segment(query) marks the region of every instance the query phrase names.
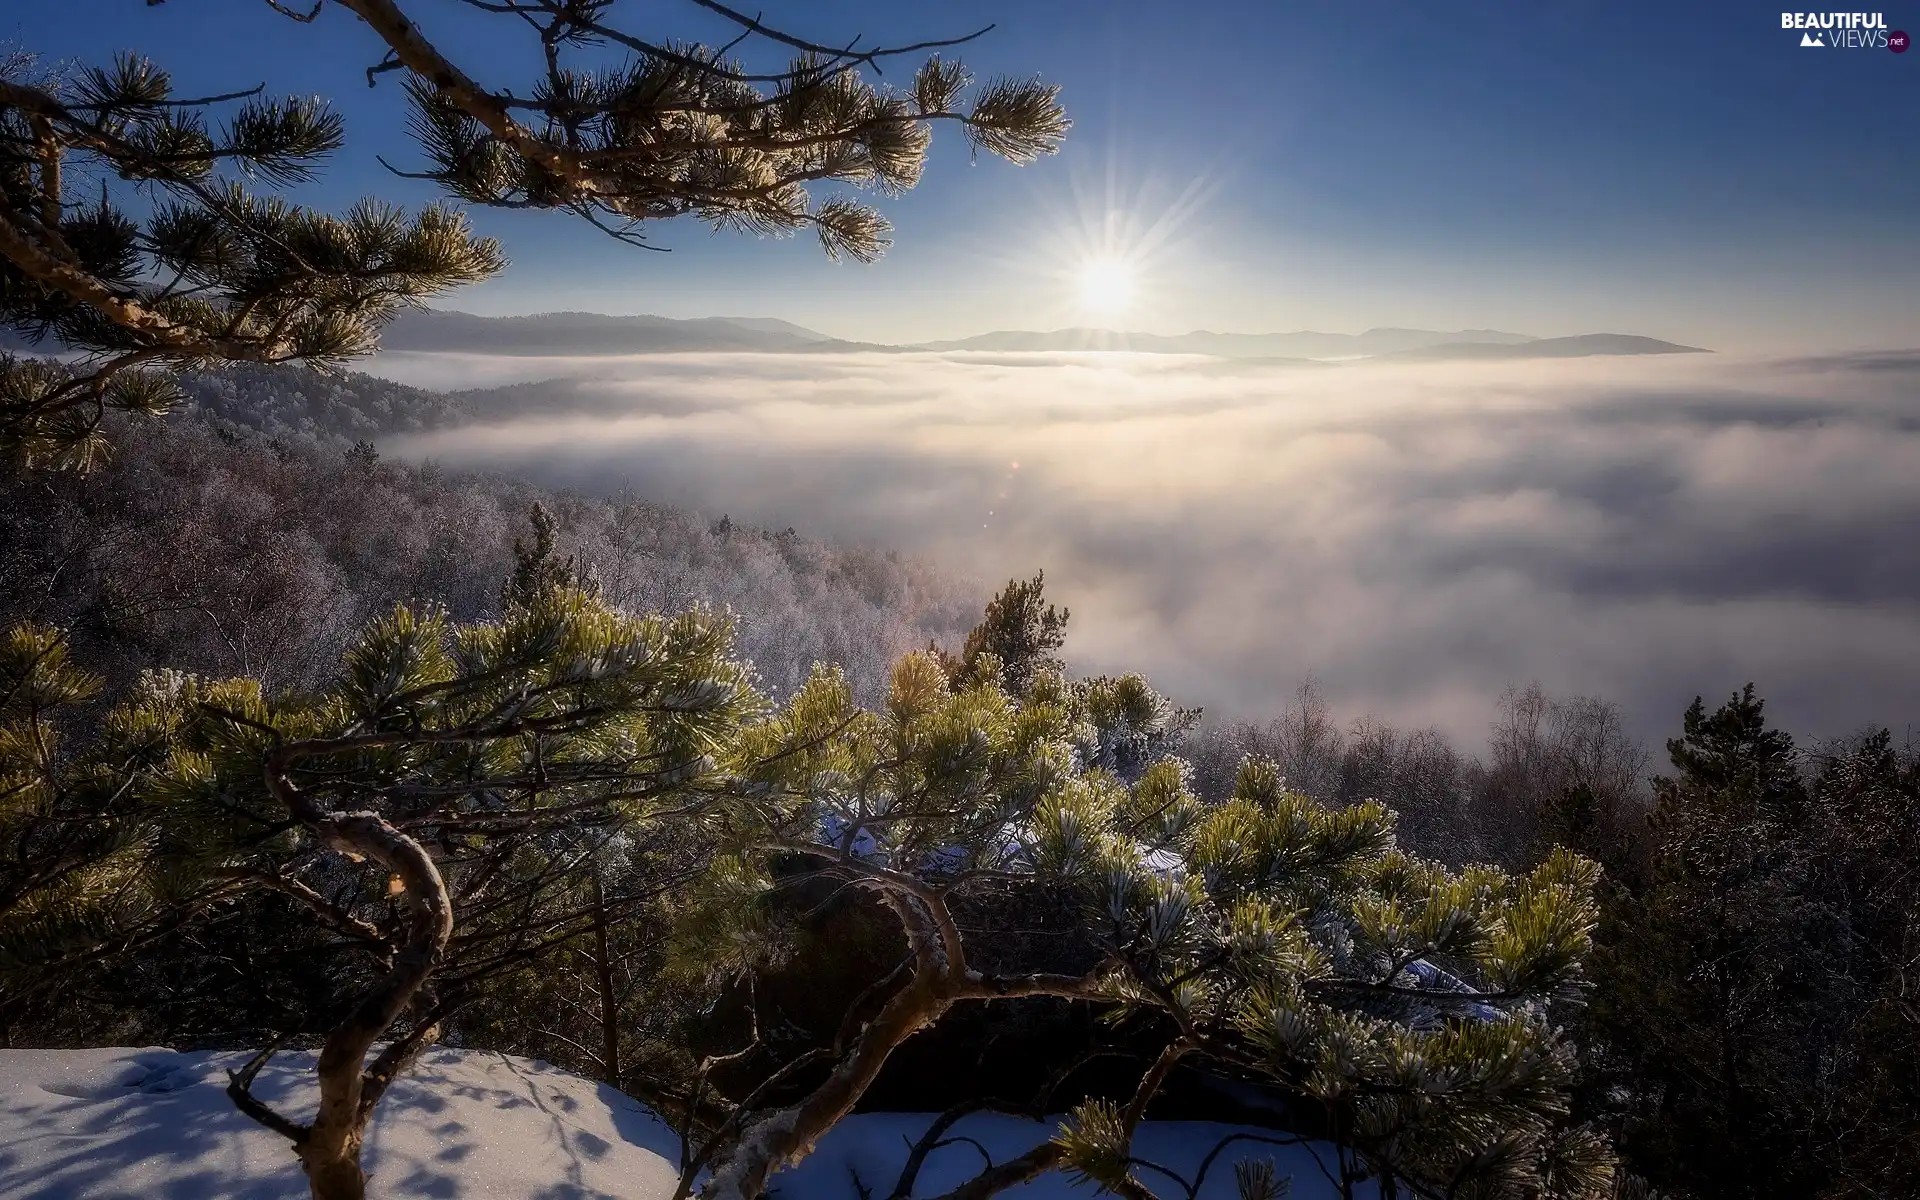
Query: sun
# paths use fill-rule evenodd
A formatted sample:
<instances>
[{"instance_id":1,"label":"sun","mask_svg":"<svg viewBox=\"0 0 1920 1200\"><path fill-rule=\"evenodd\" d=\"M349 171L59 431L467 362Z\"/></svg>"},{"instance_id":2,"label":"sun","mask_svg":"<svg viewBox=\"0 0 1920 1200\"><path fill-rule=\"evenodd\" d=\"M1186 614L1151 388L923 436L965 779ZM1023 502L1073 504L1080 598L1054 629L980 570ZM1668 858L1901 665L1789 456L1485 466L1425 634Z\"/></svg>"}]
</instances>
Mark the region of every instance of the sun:
<instances>
[{"instance_id":1,"label":"sun","mask_svg":"<svg viewBox=\"0 0 1920 1200\"><path fill-rule=\"evenodd\" d=\"M1117 258L1093 258L1080 265L1077 281L1079 300L1082 307L1092 312L1104 314L1115 314L1125 311L1131 304L1135 294L1136 274L1132 265Z\"/></svg>"}]
</instances>

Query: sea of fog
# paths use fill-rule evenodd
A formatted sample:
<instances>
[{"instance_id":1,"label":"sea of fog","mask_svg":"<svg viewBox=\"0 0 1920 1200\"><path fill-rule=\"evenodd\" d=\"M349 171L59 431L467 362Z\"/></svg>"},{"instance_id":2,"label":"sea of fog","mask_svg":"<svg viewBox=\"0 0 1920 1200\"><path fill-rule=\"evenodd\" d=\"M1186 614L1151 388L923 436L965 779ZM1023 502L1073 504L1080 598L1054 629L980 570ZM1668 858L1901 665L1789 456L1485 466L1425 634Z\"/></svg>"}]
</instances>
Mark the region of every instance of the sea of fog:
<instances>
[{"instance_id":1,"label":"sea of fog","mask_svg":"<svg viewBox=\"0 0 1920 1200\"><path fill-rule=\"evenodd\" d=\"M1046 569L1049 594L1072 609L1068 655L1083 672L1143 671L1178 699L1236 718L1273 714L1311 677L1339 713L1437 727L1477 744L1503 687L1536 680L1551 694L1593 694L1619 702L1640 734L1667 735L1696 693L1715 698L1753 680L1786 726L1805 735L1842 734L1868 722L1920 727L1920 352L1772 361L1709 355L1507 363L1307 366L1129 354L680 355L579 360L390 354L375 371L423 387L503 389L475 397L485 422L381 448L597 492L620 490L778 529L785 526L922 553L989 582Z\"/></svg>"}]
</instances>

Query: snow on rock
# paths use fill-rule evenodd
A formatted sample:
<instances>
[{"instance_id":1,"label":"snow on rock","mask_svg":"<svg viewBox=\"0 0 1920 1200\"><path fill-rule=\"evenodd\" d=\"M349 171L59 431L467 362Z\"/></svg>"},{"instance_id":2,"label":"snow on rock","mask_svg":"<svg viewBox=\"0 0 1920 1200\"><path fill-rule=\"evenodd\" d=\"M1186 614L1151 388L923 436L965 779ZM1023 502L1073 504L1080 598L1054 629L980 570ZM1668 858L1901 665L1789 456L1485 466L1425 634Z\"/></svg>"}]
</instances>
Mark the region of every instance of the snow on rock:
<instances>
[{"instance_id":1,"label":"snow on rock","mask_svg":"<svg viewBox=\"0 0 1920 1200\"><path fill-rule=\"evenodd\" d=\"M292 1200L307 1196L304 1178L287 1143L238 1113L225 1095L226 1070L242 1065L247 1054L152 1049L0 1050L0 1197L10 1200ZM610 1088L536 1061L489 1052L437 1049L394 1084L378 1108L364 1158L373 1197L397 1200L668 1200L677 1179L678 1140L664 1122L640 1103ZM770 1180L771 1200L861 1200L861 1187L889 1196L911 1145L932 1119L928 1114L860 1114L841 1123L808 1160ZM982 1112L963 1119L946 1136L949 1143L928 1156L912 1195L935 1198L979 1171L985 1154L1002 1163L1050 1136L1053 1124ZM1238 1142L1218 1157L1197 1200L1233 1200L1235 1159L1268 1157L1291 1183L1294 1200L1328 1200L1338 1194L1324 1171L1338 1171L1328 1147ZM1135 1137L1138 1157L1189 1176L1219 1140L1243 1129L1202 1123L1147 1122ZM256 1080L255 1093L281 1111L302 1119L317 1100L310 1052L278 1055ZM1096 1192L1057 1173L1002 1194L1021 1200L1093 1200ZM1184 1199L1184 1191L1142 1167L1142 1178L1161 1195Z\"/></svg>"}]
</instances>

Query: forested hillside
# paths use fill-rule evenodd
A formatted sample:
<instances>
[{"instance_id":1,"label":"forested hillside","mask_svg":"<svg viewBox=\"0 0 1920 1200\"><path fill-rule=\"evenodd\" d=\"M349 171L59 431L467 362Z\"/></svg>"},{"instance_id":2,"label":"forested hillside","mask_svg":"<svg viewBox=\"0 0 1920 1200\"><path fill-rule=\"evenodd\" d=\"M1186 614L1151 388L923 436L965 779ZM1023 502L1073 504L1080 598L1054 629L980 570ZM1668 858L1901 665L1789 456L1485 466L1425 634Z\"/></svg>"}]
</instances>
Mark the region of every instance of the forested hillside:
<instances>
[{"instance_id":1,"label":"forested hillside","mask_svg":"<svg viewBox=\"0 0 1920 1200\"><path fill-rule=\"evenodd\" d=\"M447 427L462 422L467 408L456 398L445 393L416 388L351 371L322 372L300 366L275 368L236 362L215 370L184 372L177 376L183 399L178 415L230 433L254 433L289 445L344 446L353 442Z\"/></svg>"}]
</instances>

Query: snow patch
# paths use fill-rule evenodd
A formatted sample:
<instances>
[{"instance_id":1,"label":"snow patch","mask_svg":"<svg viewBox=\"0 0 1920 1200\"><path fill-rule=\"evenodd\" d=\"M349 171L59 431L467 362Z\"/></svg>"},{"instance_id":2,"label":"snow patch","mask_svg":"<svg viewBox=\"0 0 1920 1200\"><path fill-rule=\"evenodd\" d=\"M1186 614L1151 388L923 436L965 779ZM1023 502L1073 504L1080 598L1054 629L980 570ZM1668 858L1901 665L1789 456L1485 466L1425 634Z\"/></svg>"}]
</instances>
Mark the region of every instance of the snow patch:
<instances>
[{"instance_id":1,"label":"snow patch","mask_svg":"<svg viewBox=\"0 0 1920 1200\"><path fill-rule=\"evenodd\" d=\"M239 1114L225 1095L226 1072L246 1062L246 1053L185 1053L160 1049L0 1050L0 1195L12 1200L296 1200L307 1195L306 1181L287 1143ZM394 1085L377 1110L365 1157L372 1196L410 1200L595 1200L615 1197L665 1200L677 1181L678 1141L660 1119L629 1096L545 1064L504 1055L444 1049L430 1052ZM256 1080L255 1093L286 1114L304 1120L317 1102L311 1052L278 1055Z\"/></svg>"},{"instance_id":2,"label":"snow patch","mask_svg":"<svg viewBox=\"0 0 1920 1200\"><path fill-rule=\"evenodd\" d=\"M245 1063L247 1053L114 1048L83 1050L0 1050L0 1197L12 1200L297 1200L308 1195L305 1180L287 1143L239 1114L225 1095L226 1072ZM393 1086L378 1108L364 1158L372 1197L401 1200L668 1200L677 1182L678 1140L660 1117L623 1093L540 1062L496 1053L443 1049L431 1051ZM861 1200L860 1187L890 1195L911 1146L934 1118L929 1114L879 1113L853 1116L834 1129L809 1158L769 1180L772 1200ZM1050 1137L1054 1124L983 1112L960 1120L924 1164L911 1195L918 1200L939 1196L993 1162L1004 1162ZM1233 1162L1242 1158L1271 1158L1282 1176L1292 1176L1294 1200L1329 1200L1337 1195L1325 1172L1338 1172L1330 1147L1238 1142L1221 1154L1196 1200L1234 1200ZM1262 1132L1206 1123L1147 1122L1136 1135L1138 1157L1189 1176L1223 1137ZM317 1100L311 1052L278 1055L256 1080L255 1093L284 1113L303 1120ZM1022 1200L1090 1200L1099 1193L1058 1172L1004 1193ZM1143 1181L1164 1197L1183 1197L1185 1192L1143 1168Z\"/></svg>"},{"instance_id":3,"label":"snow patch","mask_svg":"<svg viewBox=\"0 0 1920 1200\"><path fill-rule=\"evenodd\" d=\"M866 1191L877 1199L891 1195L910 1149L933 1119L928 1113L870 1113L845 1118L804 1162L769 1179L769 1200L861 1200ZM1044 1142L1057 1126L1057 1120L1044 1123L1000 1113L975 1113L959 1120L944 1136L942 1146L927 1156L910 1195L919 1200L942 1196L994 1163L1002 1163ZM1338 1177L1339 1167L1332 1147L1319 1144L1274 1145L1244 1139L1228 1145L1211 1167L1195 1200L1237 1200L1235 1161L1271 1159L1280 1178L1292 1177L1291 1200L1332 1200L1340 1194L1328 1176ZM1210 1151L1233 1135L1285 1139L1273 1132L1215 1123L1148 1121L1135 1132L1134 1157L1168 1169L1190 1181ZM998 1193L1004 1200L1091 1200L1106 1193L1089 1184L1076 1186L1066 1173L1057 1171ZM1185 1200L1185 1188L1143 1166L1135 1173L1155 1194L1169 1200ZM1378 1189L1356 1184L1353 1195L1361 1200L1378 1200Z\"/></svg>"}]
</instances>

